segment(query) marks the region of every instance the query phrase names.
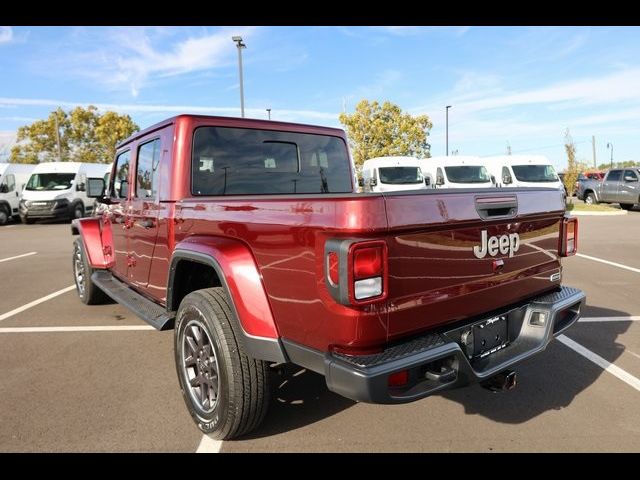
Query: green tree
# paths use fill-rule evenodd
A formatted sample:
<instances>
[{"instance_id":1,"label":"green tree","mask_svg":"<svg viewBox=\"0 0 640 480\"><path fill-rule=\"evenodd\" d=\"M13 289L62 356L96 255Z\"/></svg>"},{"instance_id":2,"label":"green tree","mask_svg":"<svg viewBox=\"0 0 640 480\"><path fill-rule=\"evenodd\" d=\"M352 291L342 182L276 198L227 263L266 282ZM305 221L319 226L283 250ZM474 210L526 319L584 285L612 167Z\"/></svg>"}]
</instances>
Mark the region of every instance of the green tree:
<instances>
[{"instance_id":1,"label":"green tree","mask_svg":"<svg viewBox=\"0 0 640 480\"><path fill-rule=\"evenodd\" d=\"M10 163L38 163L42 161L71 161L97 163L108 163L113 161L116 144L140 129L129 116L110 111L100 114L95 106L90 105L86 108L78 107L67 113L60 108L51 113L46 120L40 120L18 129L16 145L11 150Z\"/></svg>"},{"instance_id":2,"label":"green tree","mask_svg":"<svg viewBox=\"0 0 640 480\"><path fill-rule=\"evenodd\" d=\"M373 157L398 155L415 156L420 158L429 157L430 146L427 140L432 124L427 115L413 116L407 113L403 113L400 107L386 100L381 106L377 101L361 100L356 106L354 113L349 115L345 113L340 114L339 120L346 128L354 161L357 167L361 166L364 161Z\"/></svg>"},{"instance_id":3,"label":"green tree","mask_svg":"<svg viewBox=\"0 0 640 480\"><path fill-rule=\"evenodd\" d=\"M563 181L571 203L571 196L574 190L576 182L580 172L580 166L576 158L576 147L568 128L565 130L565 149L568 162Z\"/></svg>"}]
</instances>

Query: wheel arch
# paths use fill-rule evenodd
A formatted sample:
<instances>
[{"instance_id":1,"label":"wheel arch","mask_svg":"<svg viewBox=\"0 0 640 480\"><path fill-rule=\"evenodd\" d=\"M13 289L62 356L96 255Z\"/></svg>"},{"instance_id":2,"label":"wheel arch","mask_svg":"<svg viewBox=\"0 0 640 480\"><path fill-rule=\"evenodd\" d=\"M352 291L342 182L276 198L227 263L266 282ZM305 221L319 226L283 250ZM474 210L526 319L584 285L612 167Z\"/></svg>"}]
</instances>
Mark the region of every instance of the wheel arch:
<instances>
[{"instance_id":1,"label":"wheel arch","mask_svg":"<svg viewBox=\"0 0 640 480\"><path fill-rule=\"evenodd\" d=\"M196 289L181 289L179 285L187 279L189 267L199 265L209 269L214 276L202 288L219 286L224 289L235 317L242 341L248 353L256 359L280 362L288 361L280 341L278 332L257 266L248 248L239 242L223 238L201 237L197 239L192 237L188 240L177 244L172 256L167 287L167 311L177 311L182 298Z\"/></svg>"}]
</instances>

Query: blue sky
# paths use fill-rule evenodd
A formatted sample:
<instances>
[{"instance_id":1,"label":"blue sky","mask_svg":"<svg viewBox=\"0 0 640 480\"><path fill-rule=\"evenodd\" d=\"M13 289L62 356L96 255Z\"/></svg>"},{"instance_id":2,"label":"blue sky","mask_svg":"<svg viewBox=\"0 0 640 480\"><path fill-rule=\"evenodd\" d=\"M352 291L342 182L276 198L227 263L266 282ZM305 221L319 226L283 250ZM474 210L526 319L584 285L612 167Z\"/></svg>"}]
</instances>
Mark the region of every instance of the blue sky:
<instances>
[{"instance_id":1,"label":"blue sky","mask_svg":"<svg viewBox=\"0 0 640 480\"><path fill-rule=\"evenodd\" d=\"M230 36L242 35L247 46L243 53L246 116L265 119L270 107L273 119L340 127L337 117L344 107L349 113L360 99L390 100L412 114L429 114L434 125L429 138L434 156L445 153L445 105L453 105L449 112L449 146L460 154L492 155L505 153L508 144L514 153L544 153L560 168L567 163L563 145L565 128L569 128L577 146L578 159L592 162L591 136L595 134L598 164L609 160L611 152L605 145L612 142L614 161L640 158L640 27L473 27L0 27L0 160L4 159L18 127L44 117L59 105L66 109L91 104L129 114L143 128L176 113L199 113L239 116L238 53Z\"/></svg>"}]
</instances>

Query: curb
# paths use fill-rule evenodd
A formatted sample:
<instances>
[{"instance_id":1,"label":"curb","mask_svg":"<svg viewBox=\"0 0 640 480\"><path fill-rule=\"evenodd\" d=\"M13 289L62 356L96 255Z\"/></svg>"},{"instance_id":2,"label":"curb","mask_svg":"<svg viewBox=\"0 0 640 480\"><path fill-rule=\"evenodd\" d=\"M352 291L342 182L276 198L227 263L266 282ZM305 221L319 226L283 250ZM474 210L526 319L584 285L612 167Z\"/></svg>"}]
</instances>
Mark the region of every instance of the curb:
<instances>
[{"instance_id":1,"label":"curb","mask_svg":"<svg viewBox=\"0 0 640 480\"><path fill-rule=\"evenodd\" d=\"M629 212L625 210L617 210L612 212L594 211L572 211L566 212L571 216L610 216L625 215Z\"/></svg>"}]
</instances>

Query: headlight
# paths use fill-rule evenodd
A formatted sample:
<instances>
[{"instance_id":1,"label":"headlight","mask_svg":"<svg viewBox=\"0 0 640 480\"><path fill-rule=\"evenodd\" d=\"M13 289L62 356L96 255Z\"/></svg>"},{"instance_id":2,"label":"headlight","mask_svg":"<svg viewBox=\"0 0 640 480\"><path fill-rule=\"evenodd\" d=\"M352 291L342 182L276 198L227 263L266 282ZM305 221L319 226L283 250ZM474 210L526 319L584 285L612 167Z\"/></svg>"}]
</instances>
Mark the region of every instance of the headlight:
<instances>
[{"instance_id":1,"label":"headlight","mask_svg":"<svg viewBox=\"0 0 640 480\"><path fill-rule=\"evenodd\" d=\"M19 205L19 207L29 207L30 205L30 201L24 200L20 200Z\"/></svg>"}]
</instances>

